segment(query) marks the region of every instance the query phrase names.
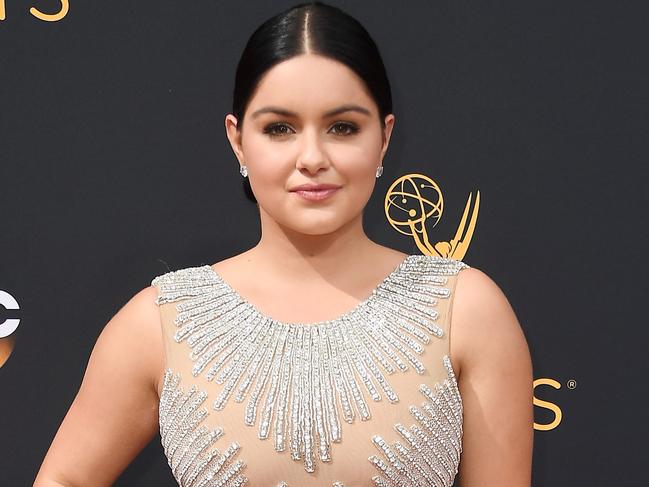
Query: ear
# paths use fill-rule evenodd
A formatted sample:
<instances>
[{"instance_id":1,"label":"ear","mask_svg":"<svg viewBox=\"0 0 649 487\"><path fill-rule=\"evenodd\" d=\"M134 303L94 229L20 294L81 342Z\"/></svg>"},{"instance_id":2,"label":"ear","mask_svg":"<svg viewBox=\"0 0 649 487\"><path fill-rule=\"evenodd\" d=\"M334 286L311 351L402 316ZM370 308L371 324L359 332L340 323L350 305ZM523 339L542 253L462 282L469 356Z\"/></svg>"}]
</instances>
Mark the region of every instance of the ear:
<instances>
[{"instance_id":1,"label":"ear","mask_svg":"<svg viewBox=\"0 0 649 487\"><path fill-rule=\"evenodd\" d=\"M241 140L241 130L239 130L237 118L231 114L227 114L224 121L226 130L226 134L228 138L231 145L232 149L236 156L240 164L245 164L243 154Z\"/></svg>"},{"instance_id":2,"label":"ear","mask_svg":"<svg viewBox=\"0 0 649 487\"><path fill-rule=\"evenodd\" d=\"M383 134L383 143L381 153L381 163L387 151L395 120L394 114L388 114L385 118L385 128Z\"/></svg>"}]
</instances>

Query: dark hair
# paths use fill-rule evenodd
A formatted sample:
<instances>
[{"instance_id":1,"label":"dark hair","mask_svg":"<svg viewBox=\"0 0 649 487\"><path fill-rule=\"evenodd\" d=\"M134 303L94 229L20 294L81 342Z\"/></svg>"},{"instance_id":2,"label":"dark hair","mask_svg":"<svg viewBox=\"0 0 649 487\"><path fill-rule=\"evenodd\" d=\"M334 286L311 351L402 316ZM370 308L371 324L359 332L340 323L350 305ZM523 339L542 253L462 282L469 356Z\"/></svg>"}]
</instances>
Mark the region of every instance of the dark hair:
<instances>
[{"instance_id":1,"label":"dark hair","mask_svg":"<svg viewBox=\"0 0 649 487\"><path fill-rule=\"evenodd\" d=\"M381 125L384 129L384 117L392 112L392 101L391 90L385 67L377 46L364 27L353 17L336 7L317 1L306 3L300 3L268 19L253 32L244 49L236 70L232 110L238 121L238 127L242 128L244 114L251 97L261 77L276 64L296 56L310 52L328 57L343 63L355 72L364 82L378 107ZM249 200L257 204L247 176L243 181L244 192ZM304 41L308 38L308 46Z\"/></svg>"}]
</instances>

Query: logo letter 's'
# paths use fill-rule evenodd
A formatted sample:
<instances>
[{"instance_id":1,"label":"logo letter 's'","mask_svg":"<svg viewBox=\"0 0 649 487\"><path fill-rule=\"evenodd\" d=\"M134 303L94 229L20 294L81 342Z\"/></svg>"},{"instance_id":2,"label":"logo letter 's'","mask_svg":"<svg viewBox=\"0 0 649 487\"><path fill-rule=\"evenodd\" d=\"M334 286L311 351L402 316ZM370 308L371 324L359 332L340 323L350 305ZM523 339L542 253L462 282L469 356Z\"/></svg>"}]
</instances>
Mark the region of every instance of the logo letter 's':
<instances>
[{"instance_id":1,"label":"logo letter 's'","mask_svg":"<svg viewBox=\"0 0 649 487\"><path fill-rule=\"evenodd\" d=\"M534 423L534 429L536 430L547 431L556 428L560 423L562 419L562 411L556 404L538 399L534 396L533 401L534 406L536 406L551 410L555 414L555 418L550 424L542 424ZM548 385L556 389L560 389L561 385L560 383L552 379L546 378L540 378L533 381L534 390L538 385Z\"/></svg>"},{"instance_id":2,"label":"logo letter 's'","mask_svg":"<svg viewBox=\"0 0 649 487\"><path fill-rule=\"evenodd\" d=\"M44 21L49 21L51 22L60 20L66 16L69 10L69 0L60 0L61 6L61 10L54 14L47 14L40 12L37 8L33 7L30 8L30 13L37 18Z\"/></svg>"}]
</instances>

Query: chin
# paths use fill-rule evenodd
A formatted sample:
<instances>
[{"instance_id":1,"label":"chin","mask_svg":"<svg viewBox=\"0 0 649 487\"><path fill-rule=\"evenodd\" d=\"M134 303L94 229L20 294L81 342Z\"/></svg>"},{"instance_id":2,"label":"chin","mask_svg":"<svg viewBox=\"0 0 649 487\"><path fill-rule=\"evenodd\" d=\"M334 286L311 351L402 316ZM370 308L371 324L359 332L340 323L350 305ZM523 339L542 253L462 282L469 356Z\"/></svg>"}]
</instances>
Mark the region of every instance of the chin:
<instances>
[{"instance_id":1,"label":"chin","mask_svg":"<svg viewBox=\"0 0 649 487\"><path fill-rule=\"evenodd\" d=\"M302 227L293 227L294 231L301 234L315 236L322 235L326 235L334 233L341 228L341 225L306 225Z\"/></svg>"},{"instance_id":2,"label":"chin","mask_svg":"<svg viewBox=\"0 0 649 487\"><path fill-rule=\"evenodd\" d=\"M341 220L339 216L333 217L324 217L320 218L306 214L305 215L293 213L294 218L281 222L281 225L294 232L306 235L313 235L311 236L324 235L334 233L340 229L345 225L345 220Z\"/></svg>"}]
</instances>

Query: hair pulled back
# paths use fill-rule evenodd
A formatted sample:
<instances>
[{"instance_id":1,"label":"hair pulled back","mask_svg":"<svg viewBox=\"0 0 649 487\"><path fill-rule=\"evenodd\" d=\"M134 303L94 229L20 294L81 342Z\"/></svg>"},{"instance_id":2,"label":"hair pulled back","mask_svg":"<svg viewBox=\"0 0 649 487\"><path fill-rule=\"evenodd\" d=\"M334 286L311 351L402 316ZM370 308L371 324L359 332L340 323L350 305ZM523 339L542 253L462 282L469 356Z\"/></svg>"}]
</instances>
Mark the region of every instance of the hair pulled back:
<instances>
[{"instance_id":1,"label":"hair pulled back","mask_svg":"<svg viewBox=\"0 0 649 487\"><path fill-rule=\"evenodd\" d=\"M262 76L276 64L302 54L309 53L321 55L343 63L356 73L364 82L378 108L381 125L384 129L384 117L392 112L392 102L391 89L384 64L376 44L361 23L351 16L338 8L318 1L296 5L268 19L253 32L244 49L236 70L233 98L232 113L237 119L239 128L242 127L244 115L250 100ZM243 178L243 188L247 198L257 204L248 178Z\"/></svg>"}]
</instances>

